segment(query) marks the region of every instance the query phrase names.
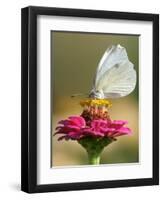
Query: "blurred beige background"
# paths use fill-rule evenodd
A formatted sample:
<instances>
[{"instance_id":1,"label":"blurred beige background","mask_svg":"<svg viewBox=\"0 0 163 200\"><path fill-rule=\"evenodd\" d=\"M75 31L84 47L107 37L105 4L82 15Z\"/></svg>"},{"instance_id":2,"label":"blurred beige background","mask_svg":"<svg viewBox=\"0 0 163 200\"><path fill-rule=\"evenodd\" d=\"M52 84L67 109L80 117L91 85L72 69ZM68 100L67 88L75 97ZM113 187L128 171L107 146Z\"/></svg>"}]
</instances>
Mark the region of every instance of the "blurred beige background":
<instances>
[{"instance_id":1,"label":"blurred beige background","mask_svg":"<svg viewBox=\"0 0 163 200\"><path fill-rule=\"evenodd\" d=\"M66 118L71 115L81 115L82 109L79 103L84 97L71 98L70 95L77 93L83 93L88 94L91 90L93 78L98 64L103 54L109 45L119 44L125 47L127 51L129 59L134 65L137 72L137 78L138 76L138 60L139 36L135 35L100 34L67 32L57 32L51 31L51 51L52 75L51 79L52 93L52 134L54 133L58 121ZM128 120L129 124L128 125L133 131L133 136L126 136L118 137L117 141L106 147L102 154L101 159L101 164L116 163L133 163L139 161L139 134L138 126L139 128L138 119L138 79L137 82L137 86L133 93L125 97L110 101L114 104L110 110L110 115L112 119L120 120ZM87 155L84 149L75 141L57 141L58 136L52 137L52 166L83 165L87 164Z\"/></svg>"}]
</instances>

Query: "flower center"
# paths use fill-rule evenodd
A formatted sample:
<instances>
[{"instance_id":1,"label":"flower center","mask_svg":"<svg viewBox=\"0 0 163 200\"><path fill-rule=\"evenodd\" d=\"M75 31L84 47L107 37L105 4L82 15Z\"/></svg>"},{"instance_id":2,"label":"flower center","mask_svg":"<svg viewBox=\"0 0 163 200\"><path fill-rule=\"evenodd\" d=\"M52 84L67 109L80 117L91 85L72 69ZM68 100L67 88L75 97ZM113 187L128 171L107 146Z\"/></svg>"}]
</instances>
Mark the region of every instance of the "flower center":
<instances>
[{"instance_id":1,"label":"flower center","mask_svg":"<svg viewBox=\"0 0 163 200\"><path fill-rule=\"evenodd\" d=\"M81 101L80 104L83 108L83 113L81 115L84 119L85 117L86 122L89 122L90 120L99 119L110 119L108 112L108 110L112 105L110 101L105 99L88 99Z\"/></svg>"}]
</instances>

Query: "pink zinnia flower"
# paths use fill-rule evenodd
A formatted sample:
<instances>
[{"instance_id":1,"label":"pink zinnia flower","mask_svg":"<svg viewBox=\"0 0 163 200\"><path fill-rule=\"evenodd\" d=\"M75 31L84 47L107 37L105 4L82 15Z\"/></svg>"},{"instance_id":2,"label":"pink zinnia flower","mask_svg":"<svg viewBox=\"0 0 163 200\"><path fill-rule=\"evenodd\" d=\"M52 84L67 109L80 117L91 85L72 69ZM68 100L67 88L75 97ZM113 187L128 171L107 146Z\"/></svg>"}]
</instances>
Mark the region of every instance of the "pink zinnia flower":
<instances>
[{"instance_id":1,"label":"pink zinnia flower","mask_svg":"<svg viewBox=\"0 0 163 200\"><path fill-rule=\"evenodd\" d=\"M56 128L57 132L54 134L65 134L59 138L58 140L65 139L69 139L78 140L82 138L87 136L98 137L104 137L113 138L124 135L130 135L132 130L125 126L127 123L127 121L121 120L116 120L100 119L96 119L92 120L90 124L88 125L83 117L79 116L72 116L65 120L63 120L58 123L60 125Z\"/></svg>"}]
</instances>

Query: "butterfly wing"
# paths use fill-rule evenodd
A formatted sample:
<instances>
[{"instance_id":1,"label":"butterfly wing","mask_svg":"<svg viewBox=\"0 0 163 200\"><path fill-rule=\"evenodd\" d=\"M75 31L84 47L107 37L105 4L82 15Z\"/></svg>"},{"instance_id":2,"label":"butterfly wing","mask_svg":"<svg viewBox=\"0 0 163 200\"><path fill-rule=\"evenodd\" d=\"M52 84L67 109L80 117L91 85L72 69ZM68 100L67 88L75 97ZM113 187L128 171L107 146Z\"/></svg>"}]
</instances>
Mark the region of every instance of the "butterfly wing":
<instances>
[{"instance_id":1,"label":"butterfly wing","mask_svg":"<svg viewBox=\"0 0 163 200\"><path fill-rule=\"evenodd\" d=\"M107 49L99 63L96 74L94 82L94 90L97 91L103 91L105 98L116 98L125 96L131 93L134 89L136 85L136 72L133 65L129 60L125 48L118 45L116 46L113 46Z\"/></svg>"}]
</instances>

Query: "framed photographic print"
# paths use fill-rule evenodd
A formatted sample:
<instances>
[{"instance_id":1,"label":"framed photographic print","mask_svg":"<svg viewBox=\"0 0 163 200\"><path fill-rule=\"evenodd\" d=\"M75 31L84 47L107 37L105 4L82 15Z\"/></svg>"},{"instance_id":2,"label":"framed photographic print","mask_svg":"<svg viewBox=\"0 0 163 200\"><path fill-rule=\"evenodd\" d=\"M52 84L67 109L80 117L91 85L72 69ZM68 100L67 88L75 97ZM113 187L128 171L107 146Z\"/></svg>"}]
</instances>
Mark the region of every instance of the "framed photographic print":
<instances>
[{"instance_id":1,"label":"framed photographic print","mask_svg":"<svg viewBox=\"0 0 163 200\"><path fill-rule=\"evenodd\" d=\"M159 16L155 14L133 13L91 10L39 7L30 6L22 9L22 138L22 175L22 190L29 193L74 190L106 188L153 185L159 185Z\"/></svg>"}]
</instances>

